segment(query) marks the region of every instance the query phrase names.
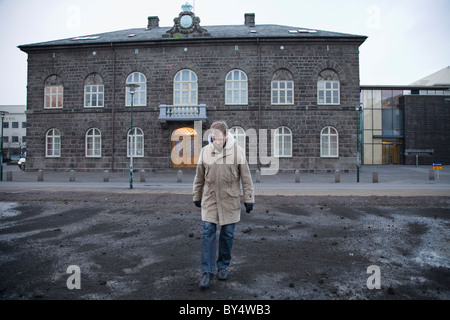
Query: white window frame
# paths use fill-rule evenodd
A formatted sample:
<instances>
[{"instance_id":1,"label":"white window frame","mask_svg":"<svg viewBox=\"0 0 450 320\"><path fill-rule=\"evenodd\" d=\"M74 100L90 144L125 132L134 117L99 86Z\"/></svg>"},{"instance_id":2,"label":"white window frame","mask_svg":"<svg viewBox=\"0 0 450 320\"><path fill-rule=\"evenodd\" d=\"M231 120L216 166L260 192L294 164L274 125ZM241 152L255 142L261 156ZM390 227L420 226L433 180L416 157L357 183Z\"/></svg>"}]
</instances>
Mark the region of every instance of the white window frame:
<instances>
[{"instance_id":1,"label":"white window frame","mask_svg":"<svg viewBox=\"0 0 450 320\"><path fill-rule=\"evenodd\" d=\"M173 105L198 105L198 79L196 73L189 69L184 69L177 72L174 78L173 97Z\"/></svg>"},{"instance_id":2,"label":"white window frame","mask_svg":"<svg viewBox=\"0 0 450 320\"><path fill-rule=\"evenodd\" d=\"M327 126L322 129L320 135L320 156L324 158L339 158L339 135L337 129L331 126Z\"/></svg>"},{"instance_id":3,"label":"white window frame","mask_svg":"<svg viewBox=\"0 0 450 320\"><path fill-rule=\"evenodd\" d=\"M134 127L132 130L133 130L133 157L144 157L144 134L142 129L138 127ZM130 153L131 143L130 145L131 138L131 128L128 132L127 141L127 157L130 157Z\"/></svg>"},{"instance_id":4,"label":"white window frame","mask_svg":"<svg viewBox=\"0 0 450 320\"><path fill-rule=\"evenodd\" d=\"M229 72L226 76L225 81L225 105L248 105L248 78L244 71L238 69L234 69Z\"/></svg>"},{"instance_id":5,"label":"white window frame","mask_svg":"<svg viewBox=\"0 0 450 320\"><path fill-rule=\"evenodd\" d=\"M44 96L45 94L44 105L44 109L59 109L63 108L63 86L59 85L55 85L57 86L45 86L45 91Z\"/></svg>"},{"instance_id":6,"label":"white window frame","mask_svg":"<svg viewBox=\"0 0 450 320\"><path fill-rule=\"evenodd\" d=\"M291 80L273 80L271 84L271 105L294 105L294 82Z\"/></svg>"},{"instance_id":7,"label":"white window frame","mask_svg":"<svg viewBox=\"0 0 450 320\"><path fill-rule=\"evenodd\" d=\"M45 143L45 147L46 157L52 158L56 158L61 156L61 135L59 130L54 128L47 131L46 136ZM50 148L48 147L51 146Z\"/></svg>"},{"instance_id":8,"label":"white window frame","mask_svg":"<svg viewBox=\"0 0 450 320\"><path fill-rule=\"evenodd\" d=\"M84 107L87 108L95 108L104 107L104 86L102 85L85 85L84 96L85 98L84 103ZM95 101L97 105L93 105L93 101Z\"/></svg>"},{"instance_id":9,"label":"white window frame","mask_svg":"<svg viewBox=\"0 0 450 320\"><path fill-rule=\"evenodd\" d=\"M292 132L288 127L284 126L277 128L274 134L274 145L275 157L283 158L287 158L292 157L292 147L293 145ZM286 147L286 144L288 144L288 147ZM280 142L281 139L281 144Z\"/></svg>"},{"instance_id":10,"label":"white window frame","mask_svg":"<svg viewBox=\"0 0 450 320\"><path fill-rule=\"evenodd\" d=\"M340 105L340 82L336 80L319 80L317 84L317 101L318 105Z\"/></svg>"},{"instance_id":11,"label":"white window frame","mask_svg":"<svg viewBox=\"0 0 450 320\"><path fill-rule=\"evenodd\" d=\"M136 84L140 86L135 89L135 92L133 98L133 106L147 106L147 79L143 73L137 72L133 72L127 77L126 84ZM131 107L131 97L130 88L126 87L125 103L126 107Z\"/></svg>"},{"instance_id":12,"label":"white window frame","mask_svg":"<svg viewBox=\"0 0 450 320\"><path fill-rule=\"evenodd\" d=\"M246 149L246 135L245 131L242 127L238 126L235 126L231 128L230 127L229 131L236 141L236 144L241 147L244 151L245 153Z\"/></svg>"},{"instance_id":13,"label":"white window frame","mask_svg":"<svg viewBox=\"0 0 450 320\"><path fill-rule=\"evenodd\" d=\"M101 132L99 129L95 128L91 128L86 132L85 139L85 156L89 158L97 158L101 157L102 141Z\"/></svg>"}]
</instances>

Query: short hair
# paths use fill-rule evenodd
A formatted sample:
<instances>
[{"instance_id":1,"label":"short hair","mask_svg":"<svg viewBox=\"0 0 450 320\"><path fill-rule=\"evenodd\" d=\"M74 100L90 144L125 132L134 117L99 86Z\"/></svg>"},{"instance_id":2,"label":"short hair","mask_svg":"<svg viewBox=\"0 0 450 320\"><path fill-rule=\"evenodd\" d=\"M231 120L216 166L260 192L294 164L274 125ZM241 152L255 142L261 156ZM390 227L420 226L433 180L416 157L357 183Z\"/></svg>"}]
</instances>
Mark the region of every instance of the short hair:
<instances>
[{"instance_id":1,"label":"short hair","mask_svg":"<svg viewBox=\"0 0 450 320\"><path fill-rule=\"evenodd\" d=\"M213 130L218 130L223 133L224 136L228 135L227 134L228 127L225 121L216 121L212 123L210 129Z\"/></svg>"}]
</instances>

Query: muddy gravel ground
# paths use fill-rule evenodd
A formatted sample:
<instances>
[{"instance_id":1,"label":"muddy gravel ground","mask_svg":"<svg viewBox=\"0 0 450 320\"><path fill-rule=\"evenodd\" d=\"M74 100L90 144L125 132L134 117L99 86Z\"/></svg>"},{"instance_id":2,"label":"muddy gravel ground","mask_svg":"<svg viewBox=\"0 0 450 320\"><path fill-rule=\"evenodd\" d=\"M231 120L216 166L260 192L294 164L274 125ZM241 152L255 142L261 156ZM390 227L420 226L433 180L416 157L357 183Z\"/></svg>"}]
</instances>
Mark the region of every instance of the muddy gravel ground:
<instances>
[{"instance_id":1,"label":"muddy gravel ground","mask_svg":"<svg viewBox=\"0 0 450 320\"><path fill-rule=\"evenodd\" d=\"M350 300L421 299L446 300L450 298L450 197L299 197L259 196L253 212L247 214L243 208L240 222L236 228L232 260L227 281L214 280L208 290L198 289L200 277L200 246L202 225L198 208L193 205L191 196L187 194L164 194L140 192L33 192L0 193L0 300L128 299L225 300ZM69 289L68 284L80 284L80 289ZM79 272L68 270L68 266L79 266ZM379 272L373 270L373 266L379 267ZM380 288L374 287L378 281Z\"/></svg>"}]
</instances>

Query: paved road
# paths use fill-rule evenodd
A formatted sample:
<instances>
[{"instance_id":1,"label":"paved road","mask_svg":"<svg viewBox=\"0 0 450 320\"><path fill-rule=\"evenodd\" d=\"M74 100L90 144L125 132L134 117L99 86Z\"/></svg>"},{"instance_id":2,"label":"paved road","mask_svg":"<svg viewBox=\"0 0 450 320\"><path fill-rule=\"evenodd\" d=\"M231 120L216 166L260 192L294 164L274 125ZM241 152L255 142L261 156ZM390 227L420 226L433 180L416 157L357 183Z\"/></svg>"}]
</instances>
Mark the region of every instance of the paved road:
<instances>
[{"instance_id":1,"label":"paved road","mask_svg":"<svg viewBox=\"0 0 450 320\"><path fill-rule=\"evenodd\" d=\"M23 172L9 165L6 169L12 173L12 181L0 181L0 299L124 299L177 300L178 305L200 300L230 301L234 299L259 300L274 307L273 314L278 316L271 300L360 299L449 299L450 251L449 238L450 175L443 170L439 180L429 181L429 167L399 166L385 166L363 167L358 184L355 173L342 173L340 183L334 183L334 173L303 173L296 184L293 172L261 177L261 182L255 184L257 200L252 214L243 214L237 230L229 281L224 282L214 281L212 289L205 292L198 290L201 223L198 209L192 204L191 191L194 174L192 170L184 171L182 182L177 182L177 170L155 173L146 173L145 182L140 182L139 172L135 176L134 188L130 191L128 173L111 173L108 182L103 182L103 174L76 172L74 182L69 182L69 172L44 172L44 181L37 182L37 172ZM67 267L74 264L81 268L81 290L70 290L67 286ZM367 268L373 264L381 268L381 289L373 290L367 287ZM379 173L379 183L372 183L372 171ZM281 197L272 195L299 195L291 197Z\"/></svg>"},{"instance_id":2,"label":"paved road","mask_svg":"<svg viewBox=\"0 0 450 320\"><path fill-rule=\"evenodd\" d=\"M324 173L300 173L300 183L295 182L295 172L282 172L272 176L261 176L258 183L255 172L252 173L255 184L256 195L303 195L308 196L319 195L342 196L450 196L450 173L445 167L433 181L429 179L430 166L365 166L360 171L359 184L357 180L356 172L340 173L339 183L336 183L334 172ZM74 181L70 181L70 171L61 172L43 171L43 181L38 181L38 172L23 172L16 166L4 166L4 175L3 180L0 184L0 190L16 191L31 190L93 190L98 191L168 193L190 194L195 173L194 169L184 169L180 182L178 182L178 170L171 169L160 172L144 172L144 179L141 183L141 173L136 171L133 175L133 190L130 189L129 173L108 173L108 179L105 183L105 172L74 172ZM378 173L378 182L373 184L373 171ZM10 173L11 181L8 181L8 170Z\"/></svg>"}]
</instances>

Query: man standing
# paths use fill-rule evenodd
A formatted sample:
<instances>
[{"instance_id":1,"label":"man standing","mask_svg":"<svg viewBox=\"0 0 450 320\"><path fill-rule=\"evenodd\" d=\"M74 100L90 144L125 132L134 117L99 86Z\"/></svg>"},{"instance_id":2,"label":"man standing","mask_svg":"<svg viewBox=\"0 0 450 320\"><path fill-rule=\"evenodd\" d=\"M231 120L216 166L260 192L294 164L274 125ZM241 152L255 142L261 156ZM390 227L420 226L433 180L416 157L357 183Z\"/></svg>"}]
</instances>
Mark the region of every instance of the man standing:
<instances>
[{"instance_id":1,"label":"man standing","mask_svg":"<svg viewBox=\"0 0 450 320\"><path fill-rule=\"evenodd\" d=\"M241 204L240 200L241 190L240 186L242 182L244 204L247 213L253 209L254 199L254 190L250 171L246 159L244 150L237 145L233 136L229 134L227 124L223 121L216 121L211 126L211 132L209 138L209 144L200 151L193 187L193 200L195 205L201 208L202 219L204 223L201 244L201 268L203 275L199 284L200 288L207 288L214 276L216 264L218 269L217 278L224 281L228 278L227 269L231 260L231 252L234 236L235 224L240 221ZM219 250L216 263L216 229L218 224L220 225Z\"/></svg>"}]
</instances>

